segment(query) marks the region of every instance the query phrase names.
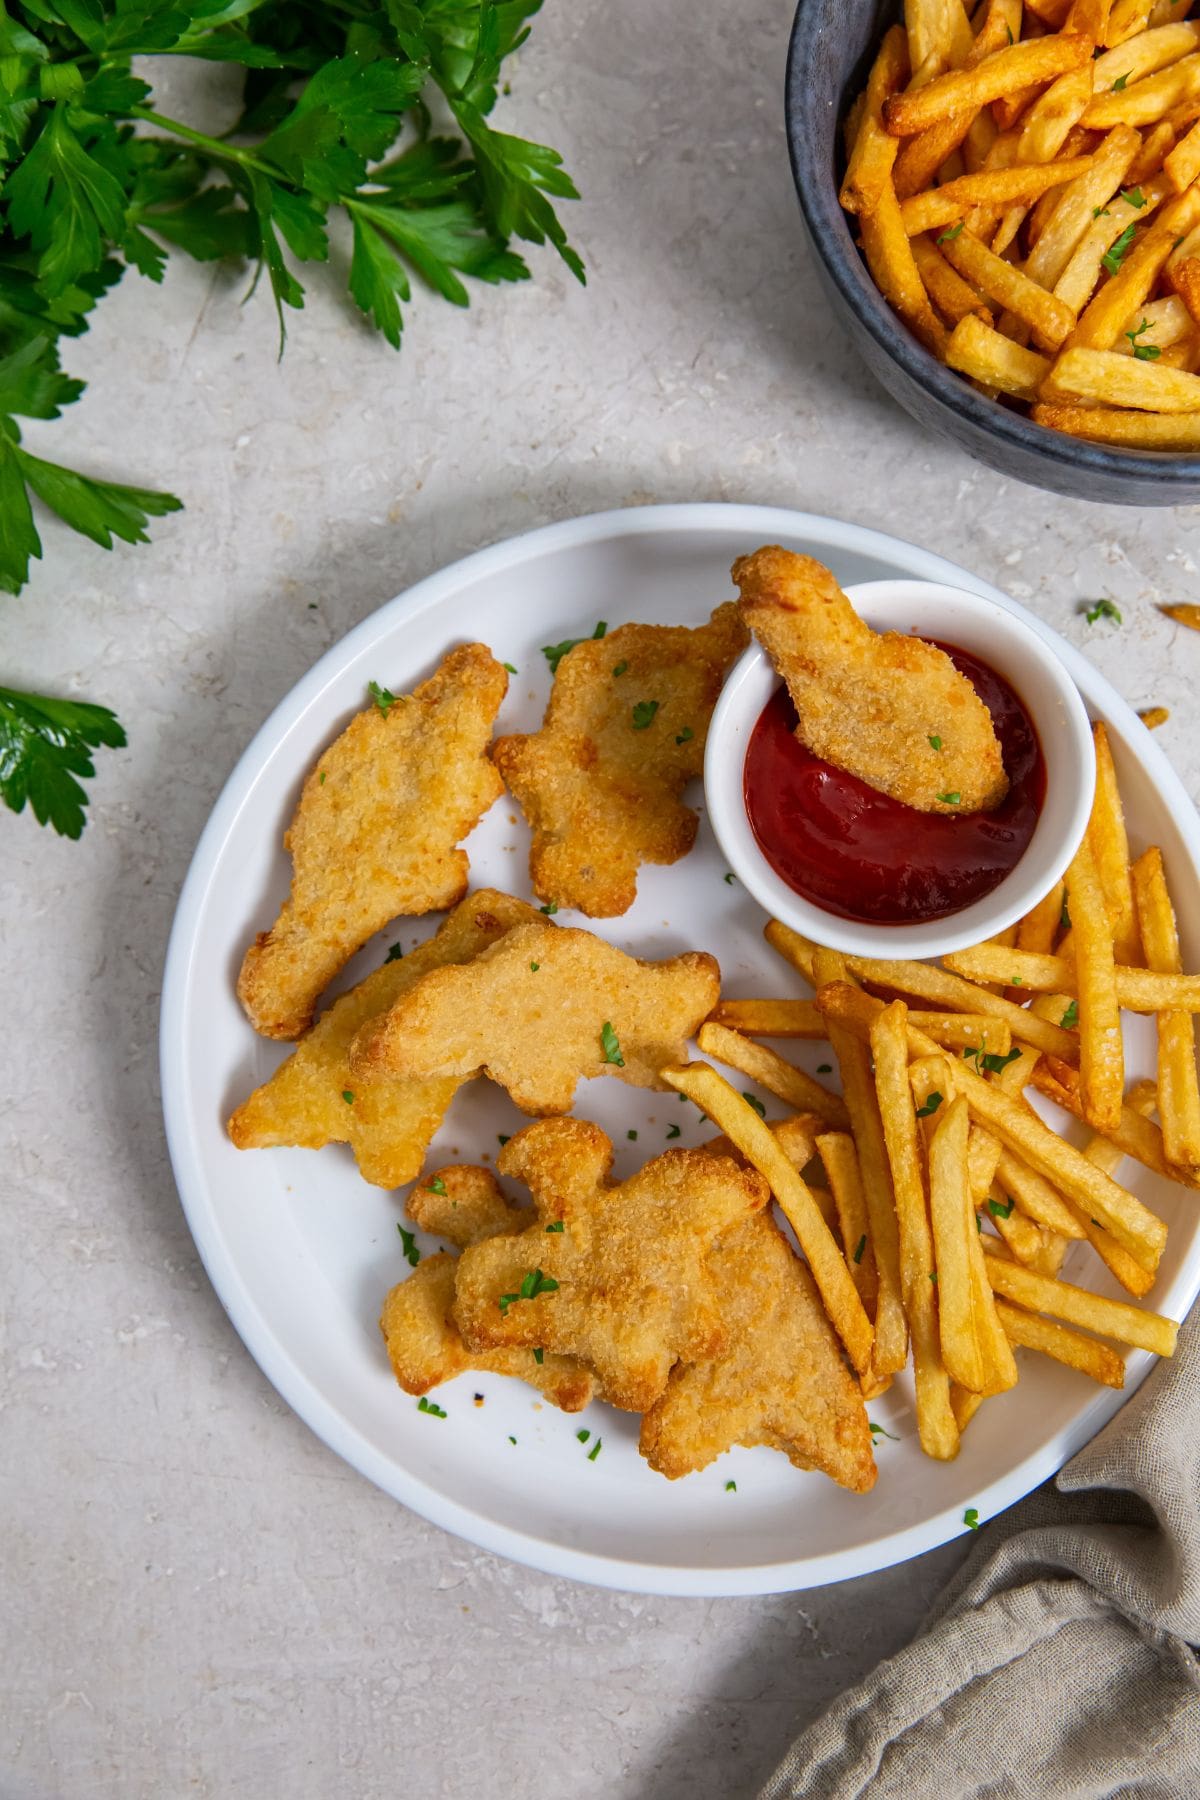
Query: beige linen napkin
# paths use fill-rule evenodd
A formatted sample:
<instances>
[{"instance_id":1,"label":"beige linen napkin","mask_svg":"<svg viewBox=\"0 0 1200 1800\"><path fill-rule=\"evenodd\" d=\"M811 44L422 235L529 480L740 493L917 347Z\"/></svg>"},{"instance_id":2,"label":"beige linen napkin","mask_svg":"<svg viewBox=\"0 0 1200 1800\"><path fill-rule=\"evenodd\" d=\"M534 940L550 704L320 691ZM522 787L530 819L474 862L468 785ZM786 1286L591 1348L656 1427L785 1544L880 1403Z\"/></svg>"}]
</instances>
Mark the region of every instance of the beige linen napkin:
<instances>
[{"instance_id":1,"label":"beige linen napkin","mask_svg":"<svg viewBox=\"0 0 1200 1800\"><path fill-rule=\"evenodd\" d=\"M927 1800L1009 1799L1097 1800L1110 1796L1200 1797L1200 1385L1200 1307L1183 1330L1175 1358L1159 1364L1108 1427L1046 1486L981 1529L979 1545L936 1606L919 1638L840 1698L799 1737L763 1790L759 1800Z\"/></svg>"}]
</instances>

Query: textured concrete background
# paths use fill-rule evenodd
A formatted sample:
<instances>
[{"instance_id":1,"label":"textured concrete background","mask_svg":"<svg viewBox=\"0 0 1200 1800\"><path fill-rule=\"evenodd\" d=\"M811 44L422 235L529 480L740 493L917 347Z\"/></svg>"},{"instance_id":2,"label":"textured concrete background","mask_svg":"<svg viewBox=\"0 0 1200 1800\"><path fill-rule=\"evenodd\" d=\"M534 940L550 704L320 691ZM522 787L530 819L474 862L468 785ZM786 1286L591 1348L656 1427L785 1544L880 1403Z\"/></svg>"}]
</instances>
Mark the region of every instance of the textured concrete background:
<instances>
[{"instance_id":1,"label":"textured concrete background","mask_svg":"<svg viewBox=\"0 0 1200 1800\"><path fill-rule=\"evenodd\" d=\"M180 263L159 293L130 275L67 361L92 386L67 422L29 435L101 473L173 487L189 510L155 528L153 546L105 554L49 526L48 567L5 612L3 675L110 701L131 729L130 750L104 759L85 839L76 847L0 816L0 925L6 993L0 1212L4 1285L0 1558L0 1794L149 1800L178 1795L613 1797L749 1794L801 1720L909 1634L960 1553L959 1545L890 1573L804 1596L710 1602L647 1600L578 1588L493 1560L407 1514L337 1462L276 1399L227 1324L191 1247L167 1164L158 1109L155 1044L160 970L175 899L198 832L228 772L257 725L319 653L385 599L448 560L526 527L602 507L659 500L732 499L793 505L877 525L949 554L1005 587L1081 645L1132 702L1173 707L1160 742L1200 792L1199 639L1162 619L1156 601L1195 598L1200 512L1101 509L1005 483L918 432L870 383L822 307L799 232L782 134L781 93L790 1L552 0L514 76L508 119L561 148L586 197L568 221L590 269L585 293L545 254L524 289L480 292L469 314L419 298L400 358L367 333L318 272L281 367L266 298L242 308L243 280ZM1126 622L1086 626L1081 601L1114 597Z\"/></svg>"}]
</instances>

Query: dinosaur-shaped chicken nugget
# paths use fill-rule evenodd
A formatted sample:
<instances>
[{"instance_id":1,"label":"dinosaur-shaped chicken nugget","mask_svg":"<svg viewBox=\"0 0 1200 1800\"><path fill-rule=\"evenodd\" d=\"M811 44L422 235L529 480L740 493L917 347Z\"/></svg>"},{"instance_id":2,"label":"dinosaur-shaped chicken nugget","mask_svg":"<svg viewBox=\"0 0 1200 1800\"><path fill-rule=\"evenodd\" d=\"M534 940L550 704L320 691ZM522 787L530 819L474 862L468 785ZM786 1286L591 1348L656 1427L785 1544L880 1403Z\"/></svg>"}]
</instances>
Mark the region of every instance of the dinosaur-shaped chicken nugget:
<instances>
[{"instance_id":1,"label":"dinosaur-shaped chicken nugget","mask_svg":"<svg viewBox=\"0 0 1200 1800\"><path fill-rule=\"evenodd\" d=\"M544 1350L539 1360L532 1348L467 1351L450 1317L458 1259L442 1252L423 1259L408 1278L395 1286L385 1298L380 1324L395 1377L405 1392L418 1396L470 1369L519 1377L537 1389L558 1408L571 1413L583 1409L594 1395L594 1379L576 1360ZM506 1198L491 1173L482 1167L463 1165L439 1169L409 1198L407 1213L420 1226L462 1247L499 1234L520 1232L532 1216L529 1209L517 1207Z\"/></svg>"},{"instance_id":2,"label":"dinosaur-shaped chicken nugget","mask_svg":"<svg viewBox=\"0 0 1200 1800\"><path fill-rule=\"evenodd\" d=\"M812 559L772 546L734 562L732 575L741 592L740 610L786 683L798 716L797 737L817 756L909 806L926 812L965 813L996 807L1008 791L1001 750L987 706L943 650L922 639L893 632L877 634L861 619L829 570Z\"/></svg>"},{"instance_id":3,"label":"dinosaur-shaped chicken nugget","mask_svg":"<svg viewBox=\"0 0 1200 1800\"><path fill-rule=\"evenodd\" d=\"M536 734L501 737L494 750L497 766L532 827L530 878L538 896L598 918L623 914L633 902L640 863L671 864L689 852L697 835L697 814L679 801L685 783L701 774L709 720L726 672L749 640L734 603L725 603L699 628L630 623L603 638L580 641L560 662L542 727Z\"/></svg>"},{"instance_id":4,"label":"dinosaur-shaped chicken nugget","mask_svg":"<svg viewBox=\"0 0 1200 1800\"><path fill-rule=\"evenodd\" d=\"M717 1354L676 1364L664 1393L643 1418L639 1448L652 1467L672 1479L703 1468L734 1445L766 1445L784 1452L797 1467L819 1469L855 1492L866 1492L877 1476L869 1428L860 1388L848 1370L811 1279L768 1212L762 1212L724 1233L708 1256L708 1271L717 1291L724 1342Z\"/></svg>"},{"instance_id":5,"label":"dinosaur-shaped chicken nugget","mask_svg":"<svg viewBox=\"0 0 1200 1800\"><path fill-rule=\"evenodd\" d=\"M539 918L534 908L498 891L485 889L474 892L446 917L435 936L400 959L388 961L332 1004L268 1081L246 1099L229 1120L228 1133L239 1150L285 1145L316 1149L332 1142L349 1142L365 1180L391 1189L411 1180L418 1174L428 1145L461 1081L457 1076L407 1078L366 1071L350 1076L350 1045L361 1027L384 1012L434 968L469 961L515 926Z\"/></svg>"},{"instance_id":6,"label":"dinosaur-shaped chicken nugget","mask_svg":"<svg viewBox=\"0 0 1200 1800\"><path fill-rule=\"evenodd\" d=\"M660 1396L674 1362L715 1356L724 1341L719 1296L706 1256L717 1235L766 1205L769 1191L760 1176L729 1158L698 1149L669 1151L655 1158L624 1184L609 1184L612 1150L607 1136L593 1123L560 1118L529 1126L512 1138L499 1157L500 1173L522 1179L533 1193L538 1222L516 1236L493 1237L466 1250L459 1261L453 1316L469 1349L536 1347L577 1357L595 1372L602 1397L624 1410L645 1411Z\"/></svg>"},{"instance_id":7,"label":"dinosaur-shaped chicken nugget","mask_svg":"<svg viewBox=\"0 0 1200 1800\"><path fill-rule=\"evenodd\" d=\"M638 961L588 932L539 922L518 927L467 965L433 971L399 999L390 1011L360 1032L351 1057L354 1074L387 1072L412 1078L467 1077L481 1071L506 1089L525 1113L549 1116L569 1111L579 1079L607 1074L642 1087L662 1088L659 1070L686 1061L686 1040L717 1002L720 968L710 955L690 952L660 963Z\"/></svg>"},{"instance_id":8,"label":"dinosaur-shaped chicken nugget","mask_svg":"<svg viewBox=\"0 0 1200 1800\"><path fill-rule=\"evenodd\" d=\"M431 677L408 697L383 692L322 754L306 781L284 844L294 861L291 892L270 932L260 933L245 955L238 983L238 994L254 1028L268 1037L295 1039L309 1026L318 997L351 956L391 919L453 906L467 890L468 857L457 847L503 790L488 753L493 723L507 688L507 674L482 643L451 650Z\"/></svg>"}]
</instances>

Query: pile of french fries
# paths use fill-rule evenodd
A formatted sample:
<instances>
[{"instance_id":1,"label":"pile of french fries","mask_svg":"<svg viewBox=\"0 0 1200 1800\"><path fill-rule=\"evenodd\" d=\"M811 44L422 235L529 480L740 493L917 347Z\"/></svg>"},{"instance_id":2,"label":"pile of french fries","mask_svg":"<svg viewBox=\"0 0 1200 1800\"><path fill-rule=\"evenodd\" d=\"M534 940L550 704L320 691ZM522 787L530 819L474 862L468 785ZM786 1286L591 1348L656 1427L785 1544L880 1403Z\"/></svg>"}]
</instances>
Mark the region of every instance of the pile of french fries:
<instances>
[{"instance_id":1,"label":"pile of french fries","mask_svg":"<svg viewBox=\"0 0 1200 1800\"><path fill-rule=\"evenodd\" d=\"M1058 1276L1069 1247L1085 1242L1136 1303L1152 1289L1168 1233L1165 1222L1113 1177L1125 1156L1192 1189L1200 1188L1200 1105L1194 1021L1200 1006L1200 975L1183 973L1174 912L1158 848L1132 862L1110 748L1103 724L1095 726L1097 782L1088 829L1062 883L1003 936L934 964L842 956L772 920L767 940L813 988L816 998L724 1000L699 1034L699 1049L786 1102L796 1113L774 1128L709 1064L663 1071L664 1078L694 1101L767 1180L794 1232L833 1325L869 1399L886 1390L912 1352L920 1443L929 1456L950 1459L979 1403L1017 1383L1014 1346L1036 1351L1114 1388L1124 1385L1123 1345L1172 1355L1178 1325L1143 1305L1103 1297ZM1125 1082L1121 1010L1154 1015L1157 1028L1157 1081ZM765 1038L827 1040L841 1072L841 1096L758 1040ZM1026 1089L1048 1097L1086 1124L1093 1135L1082 1149L1057 1134L1026 1099Z\"/></svg>"},{"instance_id":2,"label":"pile of french fries","mask_svg":"<svg viewBox=\"0 0 1200 1800\"><path fill-rule=\"evenodd\" d=\"M1029 407L1036 422L1086 439L1144 449L1191 452L1200 446L1200 21L1186 18L1191 0L981 0L972 12L961 0L905 0L905 24L887 32L866 85L846 117L847 166L839 200L858 221L862 249L876 285L926 348L990 396Z\"/></svg>"}]
</instances>

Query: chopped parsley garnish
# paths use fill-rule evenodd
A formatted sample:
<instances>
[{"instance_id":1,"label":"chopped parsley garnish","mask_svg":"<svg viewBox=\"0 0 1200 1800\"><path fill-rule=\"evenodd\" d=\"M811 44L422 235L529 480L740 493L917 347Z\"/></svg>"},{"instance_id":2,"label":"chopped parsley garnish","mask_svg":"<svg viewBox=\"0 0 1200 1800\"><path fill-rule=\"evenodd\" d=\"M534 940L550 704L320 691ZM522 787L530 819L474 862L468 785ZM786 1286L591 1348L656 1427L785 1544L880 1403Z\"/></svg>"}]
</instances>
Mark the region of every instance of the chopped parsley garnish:
<instances>
[{"instance_id":1,"label":"chopped parsley garnish","mask_svg":"<svg viewBox=\"0 0 1200 1800\"><path fill-rule=\"evenodd\" d=\"M556 1280L543 1274L542 1269L527 1270L517 1292L500 1295L498 1303L502 1316L506 1316L510 1306L521 1300L529 1300L542 1294L558 1291L559 1285Z\"/></svg>"},{"instance_id":2,"label":"chopped parsley garnish","mask_svg":"<svg viewBox=\"0 0 1200 1800\"><path fill-rule=\"evenodd\" d=\"M498 1303L502 1316L506 1316L508 1307L519 1299L520 1295L516 1293L510 1293L499 1296Z\"/></svg>"},{"instance_id":3,"label":"chopped parsley garnish","mask_svg":"<svg viewBox=\"0 0 1200 1800\"><path fill-rule=\"evenodd\" d=\"M939 793L936 797L939 802L946 805L955 806L959 805L961 800L961 791L951 791L949 792Z\"/></svg>"},{"instance_id":4,"label":"chopped parsley garnish","mask_svg":"<svg viewBox=\"0 0 1200 1800\"><path fill-rule=\"evenodd\" d=\"M1067 1029L1076 1028L1078 1021L1078 1001L1072 998L1060 1021L1061 1027Z\"/></svg>"},{"instance_id":5,"label":"chopped parsley garnish","mask_svg":"<svg viewBox=\"0 0 1200 1800\"><path fill-rule=\"evenodd\" d=\"M589 640L582 638L566 639L556 645L542 647L542 652L550 666L552 674L556 674L560 660L579 644ZM592 639L602 639L606 634L607 626L605 621L599 621L592 635Z\"/></svg>"},{"instance_id":6,"label":"chopped parsley garnish","mask_svg":"<svg viewBox=\"0 0 1200 1800\"><path fill-rule=\"evenodd\" d=\"M402 959L404 954L401 944L397 941L390 946L385 959L385 963L391 963Z\"/></svg>"},{"instance_id":7,"label":"chopped parsley garnish","mask_svg":"<svg viewBox=\"0 0 1200 1800\"><path fill-rule=\"evenodd\" d=\"M1159 347L1148 343L1139 344L1137 340L1147 331L1153 328L1151 323L1144 315L1139 326L1123 333L1132 345L1134 357L1139 360L1157 360L1162 353Z\"/></svg>"},{"instance_id":8,"label":"chopped parsley garnish","mask_svg":"<svg viewBox=\"0 0 1200 1800\"><path fill-rule=\"evenodd\" d=\"M604 1061L619 1067L624 1067L625 1063L620 1047L619 1040L611 1022L605 1022L601 1029L600 1039Z\"/></svg>"},{"instance_id":9,"label":"chopped parsley garnish","mask_svg":"<svg viewBox=\"0 0 1200 1800\"><path fill-rule=\"evenodd\" d=\"M928 740L931 747L936 751L940 751L943 746L943 741L940 735L929 735Z\"/></svg>"},{"instance_id":10,"label":"chopped parsley garnish","mask_svg":"<svg viewBox=\"0 0 1200 1800\"><path fill-rule=\"evenodd\" d=\"M869 1422L869 1427L872 1437L873 1443L877 1442L880 1436L886 1437L893 1441L900 1441L898 1435L889 1433L882 1425L875 1422Z\"/></svg>"},{"instance_id":11,"label":"chopped parsley garnish","mask_svg":"<svg viewBox=\"0 0 1200 1800\"><path fill-rule=\"evenodd\" d=\"M374 702L382 714L386 718L392 706L397 703L397 697L391 691L372 680L368 683L369 691Z\"/></svg>"},{"instance_id":12,"label":"chopped parsley garnish","mask_svg":"<svg viewBox=\"0 0 1200 1800\"><path fill-rule=\"evenodd\" d=\"M547 1233L562 1233L564 1230L564 1221L558 1220L547 1225L545 1229Z\"/></svg>"},{"instance_id":13,"label":"chopped parsley garnish","mask_svg":"<svg viewBox=\"0 0 1200 1800\"><path fill-rule=\"evenodd\" d=\"M936 1285L938 1282L938 1275L937 1271L931 1271L929 1277L931 1282Z\"/></svg>"},{"instance_id":14,"label":"chopped parsley garnish","mask_svg":"<svg viewBox=\"0 0 1200 1800\"><path fill-rule=\"evenodd\" d=\"M1020 987L1023 983L1023 979L1019 975L1013 974L1010 979L1009 985Z\"/></svg>"},{"instance_id":15,"label":"chopped parsley garnish","mask_svg":"<svg viewBox=\"0 0 1200 1800\"><path fill-rule=\"evenodd\" d=\"M402 1244L402 1252L409 1265L415 1268L421 1260L421 1253L415 1241L415 1235L398 1223L397 1228Z\"/></svg>"},{"instance_id":16,"label":"chopped parsley garnish","mask_svg":"<svg viewBox=\"0 0 1200 1800\"><path fill-rule=\"evenodd\" d=\"M1120 75L1113 83L1111 91L1115 92L1119 92L1125 89L1128 79L1128 73Z\"/></svg>"},{"instance_id":17,"label":"chopped parsley garnish","mask_svg":"<svg viewBox=\"0 0 1200 1800\"><path fill-rule=\"evenodd\" d=\"M1092 215L1093 219L1102 216L1109 216L1109 208L1104 206L1098 206L1092 209Z\"/></svg>"},{"instance_id":18,"label":"chopped parsley garnish","mask_svg":"<svg viewBox=\"0 0 1200 1800\"><path fill-rule=\"evenodd\" d=\"M623 660L613 667L612 673L614 678L618 678L626 672L629 666L627 660Z\"/></svg>"},{"instance_id":19,"label":"chopped parsley garnish","mask_svg":"<svg viewBox=\"0 0 1200 1800\"><path fill-rule=\"evenodd\" d=\"M963 1522L970 1530L977 1530L979 1527L979 1516L977 1508L973 1507L969 1507L964 1511L963 1518Z\"/></svg>"},{"instance_id":20,"label":"chopped parsley garnish","mask_svg":"<svg viewBox=\"0 0 1200 1800\"><path fill-rule=\"evenodd\" d=\"M540 1366L544 1363L544 1348L535 1348L533 1351L533 1356L536 1364Z\"/></svg>"},{"instance_id":21,"label":"chopped parsley garnish","mask_svg":"<svg viewBox=\"0 0 1200 1800\"><path fill-rule=\"evenodd\" d=\"M587 1458L589 1462L595 1462L602 1448L602 1438L598 1437L593 1447L589 1452Z\"/></svg>"},{"instance_id":22,"label":"chopped parsley garnish","mask_svg":"<svg viewBox=\"0 0 1200 1800\"><path fill-rule=\"evenodd\" d=\"M672 1124L668 1129L666 1134L667 1140L675 1139L681 1136L681 1129L678 1124Z\"/></svg>"},{"instance_id":23,"label":"chopped parsley garnish","mask_svg":"<svg viewBox=\"0 0 1200 1800\"><path fill-rule=\"evenodd\" d=\"M1118 624L1123 623L1123 615L1113 601L1103 597L1086 609L1085 616L1087 624L1093 624L1102 618L1112 619Z\"/></svg>"},{"instance_id":24,"label":"chopped parsley garnish","mask_svg":"<svg viewBox=\"0 0 1200 1800\"><path fill-rule=\"evenodd\" d=\"M590 1429L582 1428L576 1431L577 1442L586 1443L591 1436Z\"/></svg>"},{"instance_id":25,"label":"chopped parsley garnish","mask_svg":"<svg viewBox=\"0 0 1200 1800\"><path fill-rule=\"evenodd\" d=\"M426 1185L427 1190L435 1194L441 1195L445 1195L447 1191L445 1181L439 1176L432 1178Z\"/></svg>"},{"instance_id":26,"label":"chopped parsley garnish","mask_svg":"<svg viewBox=\"0 0 1200 1800\"><path fill-rule=\"evenodd\" d=\"M632 727L636 730L645 730L651 725L661 703L657 700L635 702L632 709Z\"/></svg>"},{"instance_id":27,"label":"chopped parsley garnish","mask_svg":"<svg viewBox=\"0 0 1200 1800\"><path fill-rule=\"evenodd\" d=\"M747 1091L743 1091L743 1097L745 1100L761 1118L765 1118L765 1107L762 1101L752 1094Z\"/></svg>"},{"instance_id":28,"label":"chopped parsley garnish","mask_svg":"<svg viewBox=\"0 0 1200 1800\"><path fill-rule=\"evenodd\" d=\"M855 1264L859 1264L865 1251L867 1240L865 1232L860 1238L853 1255L853 1260Z\"/></svg>"},{"instance_id":29,"label":"chopped parsley garnish","mask_svg":"<svg viewBox=\"0 0 1200 1800\"><path fill-rule=\"evenodd\" d=\"M1136 210L1144 208L1147 203L1146 198L1140 186L1121 192L1119 197L1122 201Z\"/></svg>"},{"instance_id":30,"label":"chopped parsley garnish","mask_svg":"<svg viewBox=\"0 0 1200 1800\"><path fill-rule=\"evenodd\" d=\"M1064 890L1063 898L1060 913L1060 929L1067 930L1071 928L1071 923L1068 905L1069 894L1067 890Z\"/></svg>"},{"instance_id":31,"label":"chopped parsley garnish","mask_svg":"<svg viewBox=\"0 0 1200 1800\"><path fill-rule=\"evenodd\" d=\"M419 1399L417 1411L442 1419L447 1418L447 1413L438 1405L429 1401L425 1395Z\"/></svg>"},{"instance_id":32,"label":"chopped parsley garnish","mask_svg":"<svg viewBox=\"0 0 1200 1800\"><path fill-rule=\"evenodd\" d=\"M502 665L506 671L514 675L518 674L518 670L517 667L509 662L506 662Z\"/></svg>"},{"instance_id":33,"label":"chopped parsley garnish","mask_svg":"<svg viewBox=\"0 0 1200 1800\"><path fill-rule=\"evenodd\" d=\"M832 1065L828 1063L823 1063L817 1066L817 1073L819 1074L832 1073Z\"/></svg>"},{"instance_id":34,"label":"chopped parsley garnish","mask_svg":"<svg viewBox=\"0 0 1200 1800\"><path fill-rule=\"evenodd\" d=\"M559 911L558 902L551 900L539 909L541 913L547 916L553 916Z\"/></svg>"},{"instance_id":35,"label":"chopped parsley garnish","mask_svg":"<svg viewBox=\"0 0 1200 1800\"><path fill-rule=\"evenodd\" d=\"M327 771L322 770L319 775L319 785L325 785L327 778Z\"/></svg>"},{"instance_id":36,"label":"chopped parsley garnish","mask_svg":"<svg viewBox=\"0 0 1200 1800\"><path fill-rule=\"evenodd\" d=\"M501 1147L507 1144L510 1140L510 1135L506 1134L497 1134L499 1143Z\"/></svg>"},{"instance_id":37,"label":"chopped parsley garnish","mask_svg":"<svg viewBox=\"0 0 1200 1800\"><path fill-rule=\"evenodd\" d=\"M988 1210L993 1217L1006 1219L1010 1217L1014 1209L1015 1202L1013 1198L1009 1197L1006 1206L992 1198L988 1200Z\"/></svg>"},{"instance_id":38,"label":"chopped parsley garnish","mask_svg":"<svg viewBox=\"0 0 1200 1800\"><path fill-rule=\"evenodd\" d=\"M537 972L540 968L540 963L536 961L531 961L529 965L531 972Z\"/></svg>"},{"instance_id":39,"label":"chopped parsley garnish","mask_svg":"<svg viewBox=\"0 0 1200 1800\"><path fill-rule=\"evenodd\" d=\"M681 745L692 740L694 736L694 732L690 726L685 726L680 734L676 736L675 740L676 746Z\"/></svg>"},{"instance_id":40,"label":"chopped parsley garnish","mask_svg":"<svg viewBox=\"0 0 1200 1800\"><path fill-rule=\"evenodd\" d=\"M1022 1054L1019 1047L1013 1046L1007 1054L1001 1055L994 1053L984 1053L978 1057L978 1066L991 1073L999 1073Z\"/></svg>"},{"instance_id":41,"label":"chopped parsley garnish","mask_svg":"<svg viewBox=\"0 0 1200 1800\"><path fill-rule=\"evenodd\" d=\"M352 1105L355 1100L355 1093L351 1090L343 1090L342 1095L343 1101L348 1105Z\"/></svg>"},{"instance_id":42,"label":"chopped parsley garnish","mask_svg":"<svg viewBox=\"0 0 1200 1800\"><path fill-rule=\"evenodd\" d=\"M517 1440L515 1436L509 1434L508 1439L509 1443L515 1446L517 1445Z\"/></svg>"},{"instance_id":43,"label":"chopped parsley garnish","mask_svg":"<svg viewBox=\"0 0 1200 1800\"><path fill-rule=\"evenodd\" d=\"M731 1479L725 1482L724 1487L724 1492L736 1492L736 1481Z\"/></svg>"},{"instance_id":44,"label":"chopped parsley garnish","mask_svg":"<svg viewBox=\"0 0 1200 1800\"><path fill-rule=\"evenodd\" d=\"M964 229L964 221L960 221L942 232L936 239L937 244L956 239Z\"/></svg>"},{"instance_id":45,"label":"chopped parsley garnish","mask_svg":"<svg viewBox=\"0 0 1200 1800\"><path fill-rule=\"evenodd\" d=\"M1136 222L1131 222L1120 235L1101 259L1102 265L1111 276L1117 275L1132 244L1137 227Z\"/></svg>"},{"instance_id":46,"label":"chopped parsley garnish","mask_svg":"<svg viewBox=\"0 0 1200 1800\"><path fill-rule=\"evenodd\" d=\"M735 875L731 872L725 872L723 879L727 885L733 884L736 879Z\"/></svg>"},{"instance_id":47,"label":"chopped parsley garnish","mask_svg":"<svg viewBox=\"0 0 1200 1800\"><path fill-rule=\"evenodd\" d=\"M934 1091L929 1094L924 1104L916 1109L916 1117L925 1117L934 1114L942 1104L944 1096L939 1091Z\"/></svg>"},{"instance_id":48,"label":"chopped parsley garnish","mask_svg":"<svg viewBox=\"0 0 1200 1800\"><path fill-rule=\"evenodd\" d=\"M637 1141L638 1133L636 1129L629 1129L627 1132L627 1138L631 1141Z\"/></svg>"}]
</instances>

